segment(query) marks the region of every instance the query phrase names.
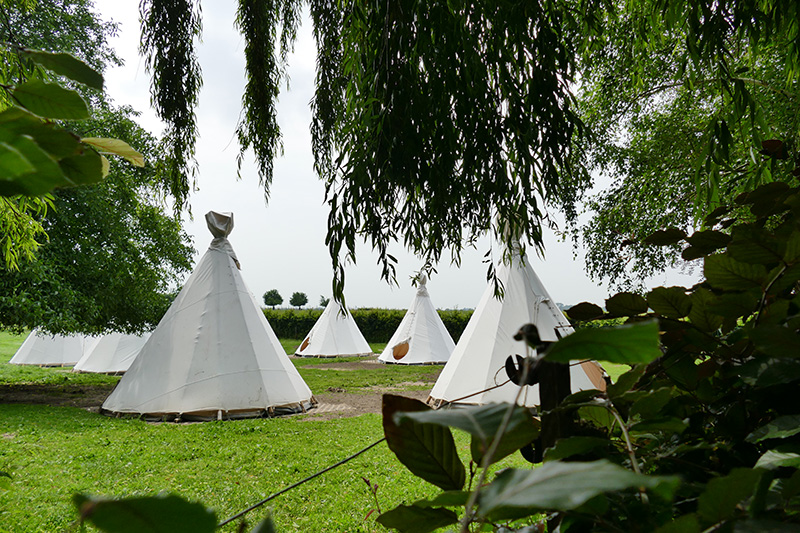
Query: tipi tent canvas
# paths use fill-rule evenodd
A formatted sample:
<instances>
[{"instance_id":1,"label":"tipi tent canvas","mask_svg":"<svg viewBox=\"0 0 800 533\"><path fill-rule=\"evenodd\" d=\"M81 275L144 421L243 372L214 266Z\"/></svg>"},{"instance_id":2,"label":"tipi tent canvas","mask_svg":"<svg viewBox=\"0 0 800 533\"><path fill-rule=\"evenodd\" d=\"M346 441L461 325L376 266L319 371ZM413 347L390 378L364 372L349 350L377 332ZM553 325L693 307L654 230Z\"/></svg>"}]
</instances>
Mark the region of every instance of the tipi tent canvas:
<instances>
[{"instance_id":1,"label":"tipi tent canvas","mask_svg":"<svg viewBox=\"0 0 800 533\"><path fill-rule=\"evenodd\" d=\"M504 296L502 300L495 297L492 284L487 288L448 361L431 391L428 402L435 406L451 403L480 404L495 402L514 402L519 388L510 382L493 389L508 379L504 367L506 359L511 354L526 355L526 346L523 341L516 341L512 338L525 323L535 324L543 341L557 341L557 330L562 337L573 332L570 324L552 300L538 277L517 248L511 255L510 264L502 263L498 266L496 273L504 288ZM572 390L605 389L604 371L595 361L573 362L570 372ZM531 407L539 404L539 388L535 385L524 387L519 403Z\"/></svg>"},{"instance_id":2,"label":"tipi tent canvas","mask_svg":"<svg viewBox=\"0 0 800 533\"><path fill-rule=\"evenodd\" d=\"M12 364L48 366L74 366L92 346L96 342L96 338L80 335L50 335L34 329L28 336L9 362Z\"/></svg>"},{"instance_id":3,"label":"tipi tent canvas","mask_svg":"<svg viewBox=\"0 0 800 533\"><path fill-rule=\"evenodd\" d=\"M127 371L151 334L149 333L138 335L113 332L100 338L94 345L77 363L73 370L77 372L118 374Z\"/></svg>"},{"instance_id":4,"label":"tipi tent canvas","mask_svg":"<svg viewBox=\"0 0 800 533\"><path fill-rule=\"evenodd\" d=\"M163 318L103 406L106 414L138 414L165 418L198 419L267 416L305 411L317 403L313 395L289 359L252 295L246 288L238 268L238 262L227 237L233 226L233 214L211 212L206 215L207 224L215 238Z\"/></svg>"},{"instance_id":5,"label":"tipi tent canvas","mask_svg":"<svg viewBox=\"0 0 800 533\"><path fill-rule=\"evenodd\" d=\"M351 313L342 313L343 307L332 297L324 310L294 355L306 357L331 357L364 356L373 354L372 350L360 331Z\"/></svg>"},{"instance_id":6,"label":"tipi tent canvas","mask_svg":"<svg viewBox=\"0 0 800 533\"><path fill-rule=\"evenodd\" d=\"M427 278L423 275L420 279L416 295L412 303L397 329L378 359L384 363L417 364L446 363L454 349L455 344L435 308L428 293L426 284Z\"/></svg>"}]
</instances>

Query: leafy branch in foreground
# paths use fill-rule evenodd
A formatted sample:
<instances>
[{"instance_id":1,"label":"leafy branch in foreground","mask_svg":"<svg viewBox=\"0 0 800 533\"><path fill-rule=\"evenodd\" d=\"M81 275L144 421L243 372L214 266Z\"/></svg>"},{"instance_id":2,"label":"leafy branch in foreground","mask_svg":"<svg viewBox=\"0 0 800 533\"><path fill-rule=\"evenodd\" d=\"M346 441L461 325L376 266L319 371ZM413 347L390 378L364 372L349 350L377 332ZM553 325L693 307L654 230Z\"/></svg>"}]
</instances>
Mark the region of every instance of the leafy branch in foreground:
<instances>
[{"instance_id":1,"label":"leafy branch in foreground","mask_svg":"<svg viewBox=\"0 0 800 533\"><path fill-rule=\"evenodd\" d=\"M671 229L647 239L663 245L685 240L692 255L703 258L705 281L693 287L659 287L643 295L622 292L606 300L605 308L584 302L567 312L574 321L627 319L625 325L609 329L585 328L551 345L529 365L547 361L564 364L585 358L628 364L632 367L605 391L580 391L564 398L554 411L566 415L569 422L554 443L541 450L541 437L533 439L532 454L518 430L511 425L503 435L511 451L529 449L523 455L543 464L531 470L506 470L488 484L472 488L477 504L474 514L461 487L442 486L424 472L429 464L452 464L449 427L485 435L498 425L504 410L534 421L531 414L516 406L459 407L443 411L389 409L384 411L384 426L401 428L409 437L391 447L409 470L447 490L441 496L388 511L377 520L399 531L431 531L441 523L455 524L460 520L454 509L463 508L462 533L482 527L515 529L515 519L546 513L548 526L564 531L735 531L792 530L800 524L800 406L788 400L800 381L800 188L776 181L737 197L735 206L717 209L705 222L710 229L687 235ZM427 445L410 435L441 434ZM542 412L541 435L547 430L549 411ZM407 525L425 523L426 516L432 527L421 529ZM726 218L726 214L747 212L746 218ZM388 398L387 402L405 404L411 400Z\"/></svg>"}]
</instances>

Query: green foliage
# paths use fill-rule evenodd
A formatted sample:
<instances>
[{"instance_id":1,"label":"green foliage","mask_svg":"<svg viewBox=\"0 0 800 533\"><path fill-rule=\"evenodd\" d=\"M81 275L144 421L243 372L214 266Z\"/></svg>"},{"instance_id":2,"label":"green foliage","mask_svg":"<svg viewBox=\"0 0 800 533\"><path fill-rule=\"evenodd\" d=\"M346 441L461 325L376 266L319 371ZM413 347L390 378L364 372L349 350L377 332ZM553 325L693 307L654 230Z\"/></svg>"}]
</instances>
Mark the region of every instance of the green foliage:
<instances>
[{"instance_id":1,"label":"green foliage","mask_svg":"<svg viewBox=\"0 0 800 533\"><path fill-rule=\"evenodd\" d=\"M368 343L387 343L401 322L407 310L363 308L349 310ZM318 309L304 309L300 310L290 309L263 309L265 316L278 337L292 339L303 339L313 326L322 311ZM472 314L473 310L437 310L452 337L457 341L466 326Z\"/></svg>"},{"instance_id":2,"label":"green foliage","mask_svg":"<svg viewBox=\"0 0 800 533\"><path fill-rule=\"evenodd\" d=\"M40 247L35 261L20 263L18 271L0 270L0 325L13 329L41 327L54 332L81 331L95 334L110 328L123 331L141 331L155 326L172 301L174 291L191 265L192 249L178 219L168 216L159 200L153 197L153 190L158 188L158 177L153 166L141 167L113 159L108 177L101 184L59 190L53 194L52 207L38 221L49 240ZM115 109L100 105L95 111L95 118L83 122L76 130L95 141L109 137L130 139L152 162L159 159L156 141L134 122L135 114L128 108ZM105 149L120 149L116 146L104 143Z\"/></svg>"},{"instance_id":3,"label":"green foliage","mask_svg":"<svg viewBox=\"0 0 800 533\"><path fill-rule=\"evenodd\" d=\"M275 305L279 305L283 302L283 298L280 294L277 289L271 289L264 293L263 300L265 305L271 306L274 311Z\"/></svg>"},{"instance_id":4,"label":"green foliage","mask_svg":"<svg viewBox=\"0 0 800 533\"><path fill-rule=\"evenodd\" d=\"M320 299L319 306L323 308L327 306L330 301L330 298L326 298L324 295L320 295Z\"/></svg>"},{"instance_id":5,"label":"green foliage","mask_svg":"<svg viewBox=\"0 0 800 533\"><path fill-rule=\"evenodd\" d=\"M214 512L197 503L191 503L179 497L172 495L149 497L135 497L123 499L102 499L92 498L82 494L77 494L72 499L79 512L81 523L90 522L101 531L111 533L195 533L212 532L216 530L216 517Z\"/></svg>"},{"instance_id":6,"label":"green foliage","mask_svg":"<svg viewBox=\"0 0 800 533\"><path fill-rule=\"evenodd\" d=\"M800 381L800 259L795 244L800 235L800 186L764 186L736 199L740 210L750 211L745 216L716 221L730 231L731 239L709 234L707 229L690 236L673 231L675 237L690 244L704 261L706 281L691 288L655 288L643 297L625 292L607 299L604 321L627 315L627 323L613 328L584 328L548 347L540 357L545 361L568 361L585 358L628 363L632 368L604 391L580 391L566 397L555 410L543 413L541 433L553 432L554 414L560 413L557 441L543 452L545 464L529 471L508 470L486 485L473 490L461 519L463 532L471 522L499 527L497 520L549 513L548 525L577 526L594 531L645 530L671 531L679 525L689 531L723 529L755 531L759 526L787 530L798 527L797 498L800 475L800 413L797 402L787 401ZM393 414L394 420L413 419L422 426L442 424L462 428L466 427L456 412ZM591 303L575 306L575 317L596 318L603 309ZM472 417L485 430L499 426ZM662 232L652 242L672 243Z\"/></svg>"},{"instance_id":7,"label":"green foliage","mask_svg":"<svg viewBox=\"0 0 800 533\"><path fill-rule=\"evenodd\" d=\"M289 300L289 304L298 308L298 309L308 303L308 298L306 294L301 292L294 292Z\"/></svg>"}]
</instances>

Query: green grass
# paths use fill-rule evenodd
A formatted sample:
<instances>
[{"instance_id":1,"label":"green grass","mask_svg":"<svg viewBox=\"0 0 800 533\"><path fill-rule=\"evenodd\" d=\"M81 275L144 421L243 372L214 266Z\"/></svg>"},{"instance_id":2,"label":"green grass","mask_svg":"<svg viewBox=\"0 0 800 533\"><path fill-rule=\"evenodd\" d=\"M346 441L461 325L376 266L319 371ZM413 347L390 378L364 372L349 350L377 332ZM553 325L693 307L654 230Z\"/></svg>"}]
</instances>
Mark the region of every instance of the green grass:
<instances>
[{"instance_id":1,"label":"green grass","mask_svg":"<svg viewBox=\"0 0 800 533\"><path fill-rule=\"evenodd\" d=\"M0 470L13 476L7 491L0 486L0 532L47 532L67 530L77 516L70 497L79 492L100 496L150 495L166 490L214 508L220 521L278 490L340 460L382 437L381 419L377 414L320 421L312 416L190 424L151 424L135 419L112 419L76 408L0 403ZM382 510L437 494L438 489L409 474L383 443L353 461L277 498L269 507L279 531L328 531L365 532L385 530L374 522L375 513L366 518L374 504L361 475L379 485L378 496ZM442 366L371 365L368 370L337 370L330 365L363 358L328 359L291 358L312 391L322 393L332 386L358 393L376 387L419 388L407 384L430 379ZM74 385L113 384L119 377L72 373L67 369L18 366L7 364L24 337L0 333L0 386L26 383L45 384L57 395ZM469 439L456 431L456 440L463 462L469 462ZM497 465L525 467L526 463L516 454ZM251 523L259 520L267 512L261 509L250 516ZM616 376L627 368L623 364L608 370ZM297 340L284 340L283 345L293 351ZM222 531L236 531L234 524Z\"/></svg>"}]
</instances>

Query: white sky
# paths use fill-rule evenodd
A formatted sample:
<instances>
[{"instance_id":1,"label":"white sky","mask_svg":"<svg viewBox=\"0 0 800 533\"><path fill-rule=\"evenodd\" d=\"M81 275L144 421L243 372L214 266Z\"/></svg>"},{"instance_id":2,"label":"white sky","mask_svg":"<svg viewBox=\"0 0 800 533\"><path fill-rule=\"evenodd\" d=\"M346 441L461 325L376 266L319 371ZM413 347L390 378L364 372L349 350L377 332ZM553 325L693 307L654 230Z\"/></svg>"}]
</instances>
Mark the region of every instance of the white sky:
<instances>
[{"instance_id":1,"label":"white sky","mask_svg":"<svg viewBox=\"0 0 800 533\"><path fill-rule=\"evenodd\" d=\"M236 158L239 148L235 136L244 84L244 41L234 27L235 2L202 2L203 32L198 54L204 80L197 111L199 136L197 143L198 191L189 198L195 220L187 220L185 226L199 254L204 253L211 239L203 215L210 210L234 212L235 227L229 238L240 261L245 282L258 300L269 289L278 288L286 306L293 291L306 292L311 306L317 306L320 295L331 295L331 263L325 241L328 209L324 201L324 186L314 173L310 134L311 113L309 103L313 97L315 46L309 21L301 27L289 70L291 90L280 93L278 119L283 135L284 155L275 161L269 205L265 201L252 157L244 163L241 182L236 180ZM127 64L106 71L106 89L117 105L126 104L143 113L140 124L158 136L163 128L149 104L149 77L138 54L139 34L138 0L95 0L96 9L103 17L120 23L120 35L110 42ZM357 248L358 265L347 267L345 295L349 307L407 308L415 293L408 280L422 263L396 243L391 252L399 261L396 287L382 281L376 255L365 244ZM573 259L572 247L548 232L545 236L546 260L529 256L532 265L555 301L567 304L589 301L602 305L609 291L590 280L583 270L581 258ZM428 285L434 304L440 308L474 308L486 286L486 265L481 262L489 246L487 238L474 250L465 250L460 269L443 263ZM696 279L674 273L653 279L651 285L691 285Z\"/></svg>"}]
</instances>

